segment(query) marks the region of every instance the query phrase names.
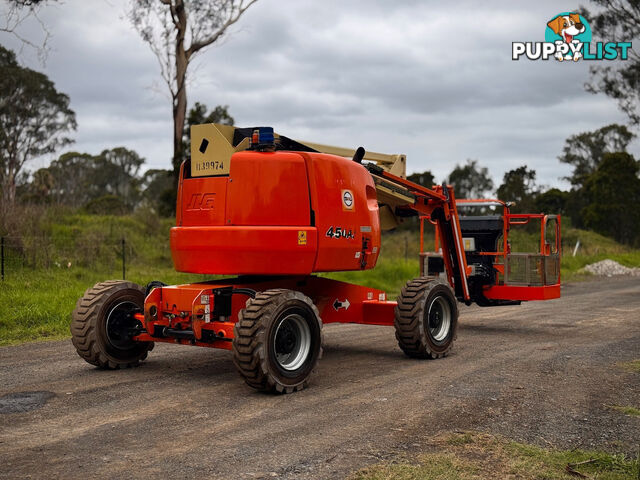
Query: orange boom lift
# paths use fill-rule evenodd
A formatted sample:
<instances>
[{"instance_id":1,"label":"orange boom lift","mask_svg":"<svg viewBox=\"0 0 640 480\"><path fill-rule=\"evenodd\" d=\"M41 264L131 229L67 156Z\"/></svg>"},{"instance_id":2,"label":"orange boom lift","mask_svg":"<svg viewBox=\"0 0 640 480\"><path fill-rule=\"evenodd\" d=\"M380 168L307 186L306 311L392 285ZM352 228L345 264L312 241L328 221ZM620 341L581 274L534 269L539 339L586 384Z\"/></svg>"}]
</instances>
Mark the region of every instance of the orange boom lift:
<instances>
[{"instance_id":1,"label":"orange boom lift","mask_svg":"<svg viewBox=\"0 0 640 480\"><path fill-rule=\"evenodd\" d=\"M235 277L174 286L152 282L144 288L126 281L104 281L87 290L75 308L71 327L73 342L80 356L93 365L107 369L138 365L157 342L203 346L232 350L236 367L248 385L264 391L291 392L305 387L322 353L322 325L330 323L351 323L394 326L399 347L411 358L439 358L449 353L457 333L458 302L488 306L510 305L530 300L545 300L560 297L560 217L552 215L510 213L509 204L496 200L456 200L451 186L424 187L406 180L404 155L385 155L295 141L264 127L245 129L213 124L192 127L192 156L181 167L178 191L176 226L171 230L171 248L176 271ZM395 227L403 217L419 216L421 233L421 276L407 282L396 302L388 300L384 291L315 276L319 272L374 269L380 252L381 230ZM512 226L540 222L540 243L538 253L512 253L508 236ZM501 208L501 215L460 216L459 209L470 207ZM424 252L424 222L435 225L436 251Z\"/></svg>"}]
</instances>

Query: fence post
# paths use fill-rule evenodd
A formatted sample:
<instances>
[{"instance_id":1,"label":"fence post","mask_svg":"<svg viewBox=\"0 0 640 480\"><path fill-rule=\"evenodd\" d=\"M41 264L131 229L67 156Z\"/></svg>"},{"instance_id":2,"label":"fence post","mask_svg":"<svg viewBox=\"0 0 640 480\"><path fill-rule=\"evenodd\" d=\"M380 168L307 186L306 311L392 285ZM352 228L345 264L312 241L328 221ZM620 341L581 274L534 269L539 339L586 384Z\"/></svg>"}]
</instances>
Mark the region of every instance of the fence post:
<instances>
[{"instance_id":1,"label":"fence post","mask_svg":"<svg viewBox=\"0 0 640 480\"><path fill-rule=\"evenodd\" d=\"M0 262L1 268L0 266L1 274L1 280L4 281L5 273L4 265L5 261L4 249L5 245L5 238L3 235L0 239Z\"/></svg>"},{"instance_id":2,"label":"fence post","mask_svg":"<svg viewBox=\"0 0 640 480\"><path fill-rule=\"evenodd\" d=\"M125 246L125 238L123 237L121 241L122 251L122 279L125 280L126 278L126 271L125 267L126 263Z\"/></svg>"},{"instance_id":3,"label":"fence post","mask_svg":"<svg viewBox=\"0 0 640 480\"><path fill-rule=\"evenodd\" d=\"M408 238L405 234L404 240L404 244L405 262L408 262Z\"/></svg>"}]
</instances>

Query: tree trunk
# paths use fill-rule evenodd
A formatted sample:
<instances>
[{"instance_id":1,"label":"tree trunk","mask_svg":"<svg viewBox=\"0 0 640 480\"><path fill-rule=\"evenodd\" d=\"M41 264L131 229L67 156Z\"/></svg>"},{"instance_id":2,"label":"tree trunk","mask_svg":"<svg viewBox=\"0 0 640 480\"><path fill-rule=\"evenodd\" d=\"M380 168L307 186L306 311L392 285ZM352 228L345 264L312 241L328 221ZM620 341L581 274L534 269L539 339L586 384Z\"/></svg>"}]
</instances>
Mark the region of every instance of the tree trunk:
<instances>
[{"instance_id":1,"label":"tree trunk","mask_svg":"<svg viewBox=\"0 0 640 480\"><path fill-rule=\"evenodd\" d=\"M15 204L16 188L15 176L12 174L9 178L9 184L7 189L8 191L8 207L11 207Z\"/></svg>"},{"instance_id":2,"label":"tree trunk","mask_svg":"<svg viewBox=\"0 0 640 480\"><path fill-rule=\"evenodd\" d=\"M183 146L183 137L184 125L186 114L186 107L187 105L186 90L182 87L174 101L173 115L174 123L174 149L173 160L174 176L178 176L181 163L184 159ZM184 73L182 82L184 83Z\"/></svg>"},{"instance_id":3,"label":"tree trunk","mask_svg":"<svg viewBox=\"0 0 640 480\"><path fill-rule=\"evenodd\" d=\"M186 84L185 86L187 68L189 60L184 47L184 42L187 25L187 17L183 0L178 0L175 5L175 16L177 21L175 61L176 73L176 88L173 98L174 140L174 154L173 158L174 178L174 183L177 185L180 167L184 155L182 150L183 144L182 140L187 107Z\"/></svg>"},{"instance_id":4,"label":"tree trunk","mask_svg":"<svg viewBox=\"0 0 640 480\"><path fill-rule=\"evenodd\" d=\"M15 175L13 169L10 164L9 171L4 173L6 174L1 186L2 190L2 194L1 199L3 205L6 209L10 209L14 205L15 201L16 186L15 183Z\"/></svg>"}]
</instances>

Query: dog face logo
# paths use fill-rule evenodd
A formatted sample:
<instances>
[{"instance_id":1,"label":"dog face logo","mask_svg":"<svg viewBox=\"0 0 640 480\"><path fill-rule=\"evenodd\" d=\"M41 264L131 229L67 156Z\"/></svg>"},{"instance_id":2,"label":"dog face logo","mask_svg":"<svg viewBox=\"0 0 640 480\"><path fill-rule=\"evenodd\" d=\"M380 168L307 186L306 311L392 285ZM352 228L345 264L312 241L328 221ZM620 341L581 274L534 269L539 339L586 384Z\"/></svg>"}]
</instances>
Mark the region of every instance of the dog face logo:
<instances>
[{"instance_id":1,"label":"dog face logo","mask_svg":"<svg viewBox=\"0 0 640 480\"><path fill-rule=\"evenodd\" d=\"M572 13L568 15L559 15L547 23L547 26L553 30L556 34L561 36L566 43L571 43L574 37L584 32L586 28L582 23L578 14Z\"/></svg>"},{"instance_id":2,"label":"dog face logo","mask_svg":"<svg viewBox=\"0 0 640 480\"><path fill-rule=\"evenodd\" d=\"M583 56L578 47L591 40L591 31L588 24L584 18L577 13L568 12L557 15L547 23L547 28L544 39L557 45L555 57L558 61L569 60L579 61Z\"/></svg>"}]
</instances>

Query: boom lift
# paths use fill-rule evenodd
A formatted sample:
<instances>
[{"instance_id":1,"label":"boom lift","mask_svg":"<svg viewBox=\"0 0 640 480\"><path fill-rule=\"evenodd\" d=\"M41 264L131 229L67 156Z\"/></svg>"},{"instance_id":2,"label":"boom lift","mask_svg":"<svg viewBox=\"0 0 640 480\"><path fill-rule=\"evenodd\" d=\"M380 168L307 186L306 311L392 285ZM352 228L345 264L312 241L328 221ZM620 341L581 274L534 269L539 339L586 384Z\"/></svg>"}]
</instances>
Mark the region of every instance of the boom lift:
<instances>
[{"instance_id":1,"label":"boom lift","mask_svg":"<svg viewBox=\"0 0 640 480\"><path fill-rule=\"evenodd\" d=\"M305 387L322 353L322 324L351 323L394 326L399 347L411 358L439 358L451 351L458 327L458 302L488 306L510 305L529 300L544 300L560 297L560 217L551 215L511 214L507 203L496 200L456 200L452 186L444 185L427 188L405 179L405 155L385 155L291 140L266 127L244 129L214 124L192 126L191 158L181 166L178 190L176 224L170 235L173 262L179 272L237 276L171 287L155 281L143 288L128 281L104 281L87 290L75 307L71 328L73 344L84 360L103 369L136 366L158 342L232 349L234 362L247 384L259 390L288 393ZM419 216L421 233L421 276L407 282L396 302L388 300L384 291L316 276L319 272L372 269L380 254L381 230L393 228L406 216ZM541 226L540 250L536 254L512 254L508 235L513 226L538 221ZM502 207L502 215L460 217L459 207ZM424 252L424 222L435 225L436 251Z\"/></svg>"}]
</instances>

